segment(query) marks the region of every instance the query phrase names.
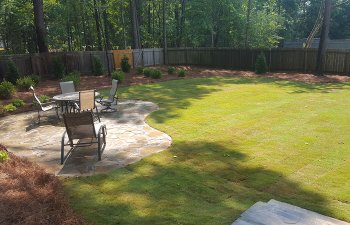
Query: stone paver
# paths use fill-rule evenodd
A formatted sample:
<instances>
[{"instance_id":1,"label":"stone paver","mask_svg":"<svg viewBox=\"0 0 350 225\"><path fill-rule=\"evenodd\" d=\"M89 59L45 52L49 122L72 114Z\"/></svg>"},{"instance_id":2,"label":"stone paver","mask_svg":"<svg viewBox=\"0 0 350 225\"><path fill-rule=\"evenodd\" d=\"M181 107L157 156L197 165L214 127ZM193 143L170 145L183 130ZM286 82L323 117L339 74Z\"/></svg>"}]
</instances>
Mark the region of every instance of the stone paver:
<instances>
[{"instance_id":1,"label":"stone paver","mask_svg":"<svg viewBox=\"0 0 350 225\"><path fill-rule=\"evenodd\" d=\"M25 157L37 163L46 169L46 171L63 176L84 176L108 172L108 171L128 165L150 155L167 149L171 144L171 137L166 134L151 127L144 121L146 116L150 113L158 109L156 104L149 102L126 100L119 103L117 107L117 112L109 113L101 113L101 122L107 126L107 144L102 156L102 161L97 161L97 155L96 146L93 146L75 149L68 158L63 166L60 165L60 146L62 134L65 130L63 122L56 119L54 113L50 114L48 118L42 118L43 122L39 125L35 124L36 112L22 114L5 117L0 120L0 129L1 131L0 142L8 147L9 150L19 156ZM65 151L69 151L68 146Z\"/></svg>"}]
</instances>

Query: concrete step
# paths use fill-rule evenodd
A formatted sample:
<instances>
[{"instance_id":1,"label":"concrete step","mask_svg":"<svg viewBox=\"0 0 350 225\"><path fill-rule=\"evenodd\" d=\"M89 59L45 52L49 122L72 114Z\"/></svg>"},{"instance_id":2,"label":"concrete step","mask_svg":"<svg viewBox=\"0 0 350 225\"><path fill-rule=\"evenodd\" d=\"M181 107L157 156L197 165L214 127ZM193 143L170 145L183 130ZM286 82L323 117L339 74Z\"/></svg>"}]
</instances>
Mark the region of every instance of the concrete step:
<instances>
[{"instance_id":1,"label":"concrete step","mask_svg":"<svg viewBox=\"0 0 350 225\"><path fill-rule=\"evenodd\" d=\"M350 224L330 217L324 216L320 214L285 203L274 200L270 200L268 203L260 202L256 203L242 214L239 219L235 221L232 225L280 225L287 224L310 225L350 225Z\"/></svg>"}]
</instances>

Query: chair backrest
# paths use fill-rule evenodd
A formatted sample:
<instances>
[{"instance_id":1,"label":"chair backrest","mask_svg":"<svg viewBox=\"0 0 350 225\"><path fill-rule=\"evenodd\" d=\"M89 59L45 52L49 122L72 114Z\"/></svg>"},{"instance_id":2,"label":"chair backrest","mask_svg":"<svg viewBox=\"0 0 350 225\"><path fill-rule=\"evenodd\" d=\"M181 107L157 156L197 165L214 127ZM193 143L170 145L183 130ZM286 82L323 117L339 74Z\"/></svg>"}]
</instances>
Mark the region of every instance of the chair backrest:
<instances>
[{"instance_id":1,"label":"chair backrest","mask_svg":"<svg viewBox=\"0 0 350 225\"><path fill-rule=\"evenodd\" d=\"M35 93L35 88L34 90L33 86L30 86L29 90L30 89L32 91L34 99L39 105L42 109L42 104L38 97L37 97Z\"/></svg>"},{"instance_id":2,"label":"chair backrest","mask_svg":"<svg viewBox=\"0 0 350 225\"><path fill-rule=\"evenodd\" d=\"M79 105L80 111L91 110L95 108L95 90L89 90L85 91L80 91L79 94Z\"/></svg>"},{"instance_id":3,"label":"chair backrest","mask_svg":"<svg viewBox=\"0 0 350 225\"><path fill-rule=\"evenodd\" d=\"M113 101L114 101L114 98L116 94L117 90L117 88L118 80L113 79L112 82L112 87L109 94L108 100Z\"/></svg>"},{"instance_id":4,"label":"chair backrest","mask_svg":"<svg viewBox=\"0 0 350 225\"><path fill-rule=\"evenodd\" d=\"M67 113L63 114L64 121L68 137L71 143L72 143L72 141L77 139L92 138L97 138L94 125L93 116L92 112L81 112L79 113Z\"/></svg>"},{"instance_id":5,"label":"chair backrest","mask_svg":"<svg viewBox=\"0 0 350 225\"><path fill-rule=\"evenodd\" d=\"M62 94L68 93L75 92L75 87L73 81L68 81L64 82L60 82L60 86Z\"/></svg>"}]
</instances>

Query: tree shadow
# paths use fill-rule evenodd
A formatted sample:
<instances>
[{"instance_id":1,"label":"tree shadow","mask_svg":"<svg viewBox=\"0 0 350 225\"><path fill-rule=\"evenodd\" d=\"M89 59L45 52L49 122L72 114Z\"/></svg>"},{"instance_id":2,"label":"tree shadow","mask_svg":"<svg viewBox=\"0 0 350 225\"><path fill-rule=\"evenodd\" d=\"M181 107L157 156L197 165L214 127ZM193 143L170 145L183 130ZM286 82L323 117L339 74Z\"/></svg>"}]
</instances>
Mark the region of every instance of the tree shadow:
<instances>
[{"instance_id":1,"label":"tree shadow","mask_svg":"<svg viewBox=\"0 0 350 225\"><path fill-rule=\"evenodd\" d=\"M278 171L273 171L261 166L247 166L244 162L250 159L236 145L231 143L194 142L186 143L174 143L171 150L143 160L137 163L104 175L74 179L67 179L65 183L65 190L70 197L74 208L90 222L99 224L230 224L245 210L258 201L267 201L271 199L275 199L289 203L297 203L298 206L332 216L331 210L327 208L327 199L318 193L304 189L298 184L290 180Z\"/></svg>"}]
</instances>

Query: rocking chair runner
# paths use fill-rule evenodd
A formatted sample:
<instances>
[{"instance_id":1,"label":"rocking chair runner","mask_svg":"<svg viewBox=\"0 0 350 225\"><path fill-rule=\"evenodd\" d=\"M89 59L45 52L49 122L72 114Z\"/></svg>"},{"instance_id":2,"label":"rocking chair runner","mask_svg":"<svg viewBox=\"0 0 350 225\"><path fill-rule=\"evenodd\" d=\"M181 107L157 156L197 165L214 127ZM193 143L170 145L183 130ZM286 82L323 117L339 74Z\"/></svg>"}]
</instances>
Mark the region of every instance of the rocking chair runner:
<instances>
[{"instance_id":1,"label":"rocking chair runner","mask_svg":"<svg viewBox=\"0 0 350 225\"><path fill-rule=\"evenodd\" d=\"M105 125L99 123L96 127L94 123L93 112L82 112L80 113L68 113L63 115L66 130L63 134L61 142L61 164L63 164L67 157L75 147L79 147L90 146L93 144L97 144L98 160L101 160L101 156L104 149L106 145L106 140L107 130ZM65 146L70 146L70 149L66 155L64 154ZM65 138L68 135L68 140L66 143Z\"/></svg>"}]
</instances>

